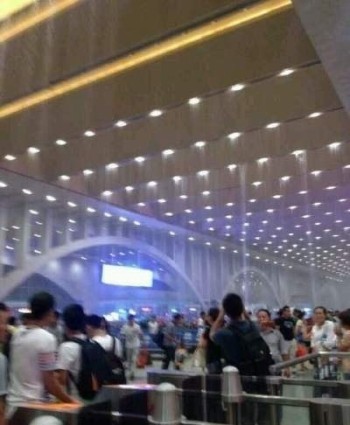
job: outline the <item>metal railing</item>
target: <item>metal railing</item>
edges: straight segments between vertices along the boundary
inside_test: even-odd
[[[302,357],[275,364],[270,367],[270,371],[272,375],[276,375],[284,369],[288,368],[305,363],[311,361],[328,358],[343,358],[350,357],[350,352],[344,352],[333,351],[329,352],[322,352],[310,354]]]

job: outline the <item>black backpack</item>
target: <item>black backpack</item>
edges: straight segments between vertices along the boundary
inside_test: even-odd
[[[161,329],[154,335],[153,335],[152,339],[155,344],[160,348],[163,349],[164,345],[164,334],[162,330]]]
[[[247,332],[243,332],[236,324],[230,324],[228,328],[234,333],[237,338],[241,355],[241,360],[239,364],[234,364],[233,366],[237,367],[241,375],[246,376],[266,376],[270,375],[269,367],[274,364],[274,362],[270,353],[270,349],[262,337],[253,323],[249,322],[249,329]]]
[[[118,371],[117,375],[110,364],[109,355],[97,342],[90,340],[84,340],[77,338],[72,338],[69,340],[76,343],[81,346],[81,365],[77,380],[76,381],[70,373],[70,377],[76,386],[80,397],[86,400],[90,400],[94,398],[97,393],[103,385],[109,385],[126,383],[124,368],[121,363],[121,373],[118,367]]]
[[[117,384],[121,385],[122,384],[126,384],[126,378],[125,369],[122,360],[115,354],[116,344],[116,338],[112,336],[111,336],[113,340],[112,345],[112,349],[109,351],[104,353],[106,354],[107,360],[112,371],[111,381],[110,384]]]

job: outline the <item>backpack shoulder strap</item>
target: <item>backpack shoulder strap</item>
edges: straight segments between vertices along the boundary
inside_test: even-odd
[[[116,348],[116,338],[112,336],[111,335],[112,339],[112,354],[115,354]]]
[[[80,338],[74,337],[67,339],[67,342],[73,342],[79,344],[81,346],[86,345],[84,344],[88,341],[86,340],[84,340]]]

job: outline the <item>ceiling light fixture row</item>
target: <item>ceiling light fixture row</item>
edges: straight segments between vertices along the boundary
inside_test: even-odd
[[[113,124],[100,130],[98,129],[87,129],[83,134],[84,137],[91,138],[95,137],[100,131],[105,131],[113,128],[123,128],[132,122],[143,119],[147,117],[154,118],[162,116],[166,112],[184,106],[185,103],[181,103],[166,108],[166,110],[162,109],[155,109],[145,114],[127,119],[120,119],[113,122]],[[232,85],[227,88],[223,89],[203,95],[200,97],[196,96],[189,99],[186,103],[190,106],[197,106],[205,99],[220,95],[226,92],[240,92],[248,86],[252,86],[256,83],[260,83],[276,77],[276,75],[276,74],[271,74],[262,79],[258,79],[245,83],[239,83]],[[294,69],[285,69],[278,73],[277,77],[287,76],[294,73],[300,68],[296,68]],[[58,139],[53,143],[57,146],[66,146],[68,143],[66,139]],[[36,147],[30,147],[27,149],[29,154],[36,154],[40,152],[40,149]],[[16,155],[8,154],[3,158],[8,161],[15,161]],[[321,112],[314,112],[307,117],[321,116]],[[267,126],[267,128],[275,128],[274,125],[280,123],[272,123]],[[307,67],[312,66],[315,64],[308,64]],[[303,65],[300,69],[305,68]],[[80,138],[74,138],[75,140]]]

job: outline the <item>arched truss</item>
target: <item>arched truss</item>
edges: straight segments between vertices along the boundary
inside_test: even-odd
[[[256,268],[257,267],[249,267],[246,269],[242,269],[235,273],[231,281],[227,286],[224,293],[225,294],[231,291],[232,291],[233,284],[237,278],[250,272],[253,272],[259,275],[264,283],[271,289],[272,293],[276,300],[279,306],[280,304],[280,297],[277,290],[276,289],[272,283],[270,278],[262,271],[261,270]]]
[[[50,262],[69,255],[80,250],[98,246],[111,245],[119,245],[131,249],[142,251],[166,264],[170,268],[177,273],[191,289],[197,298],[199,303],[202,305],[204,304],[203,299],[190,278],[186,275],[174,261],[156,248],[143,242],[132,240],[124,237],[114,236],[101,236],[70,242],[69,244],[53,248],[43,255],[35,257],[30,257],[23,268],[16,269],[3,277],[0,287],[0,299],[6,298],[9,294],[32,274],[38,272]]]

